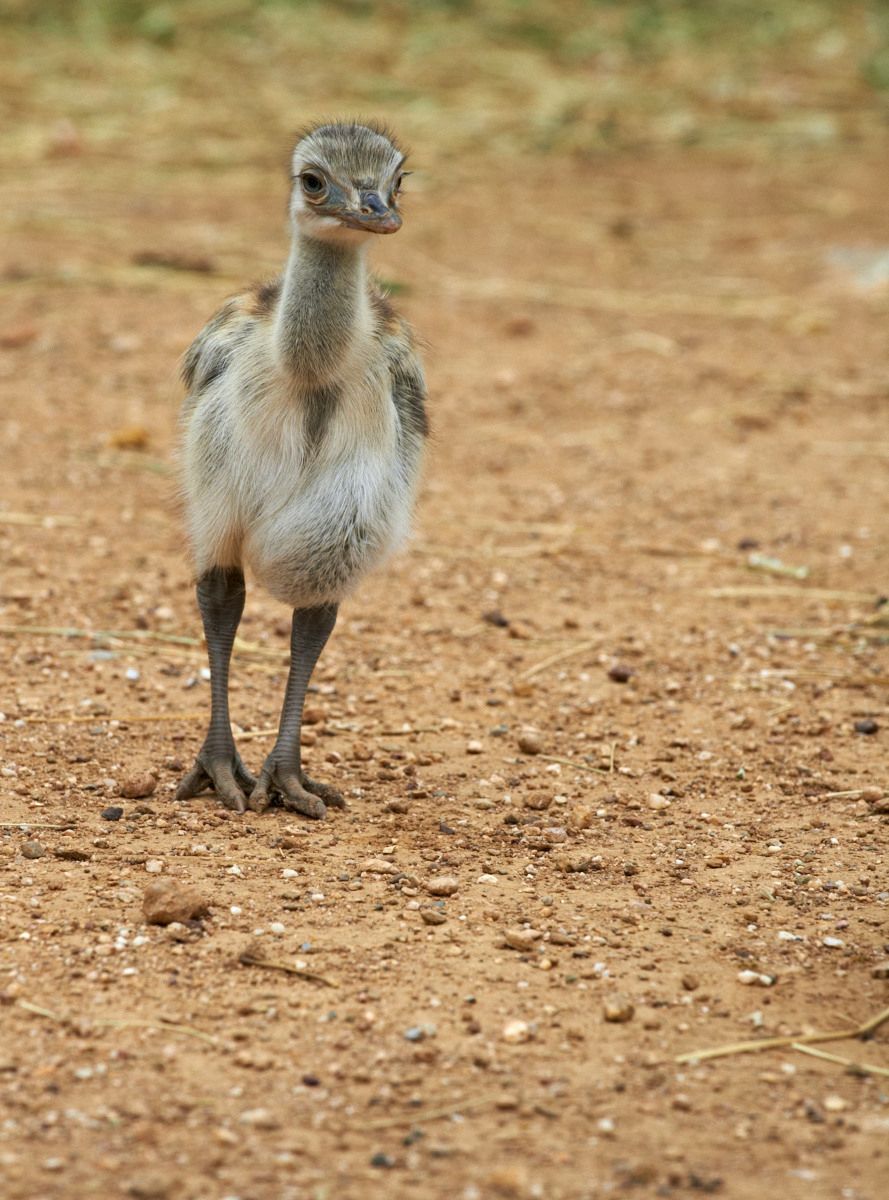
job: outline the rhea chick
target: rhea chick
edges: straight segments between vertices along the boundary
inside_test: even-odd
[[[401,543],[408,530],[427,427],[424,376],[409,327],[394,311],[366,269],[366,253],[373,234],[394,234],[403,222],[398,208],[406,158],[390,133],[366,124],[336,123],[314,127],[299,140],[293,153],[289,217],[293,241],[282,278],[229,300],[197,337],[184,357],[183,459],[186,512],[197,577],[197,594],[212,670],[210,726],[193,770],[180,782],[176,798],[185,800],[211,787],[228,809],[264,811],[276,797],[286,807],[317,819],[344,801],[338,790],[310,779],[301,766],[300,733],[304,698],[310,676],[335,624],[339,604],[365,574]],[[276,742],[256,779],[246,769],[233,741],[228,704],[229,663],[245,599],[245,566],[272,595],[293,608],[290,668]]]

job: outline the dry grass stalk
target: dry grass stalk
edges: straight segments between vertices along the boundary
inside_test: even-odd
[[[596,638],[579,643],[574,646],[550,656],[522,672],[520,678],[529,679],[551,666],[568,659],[582,654],[597,647],[602,639]]]
[[[134,1018],[108,1018],[89,1016],[86,1019],[90,1024],[107,1028],[123,1028],[134,1027],[173,1032],[197,1039],[214,1046],[218,1044],[217,1039],[191,1026],[161,1017],[156,1019]],[[45,1018],[64,1026],[72,1026],[79,1018],[56,1012],[20,998],[18,1006],[26,1011]]]
[[[177,712],[179,713],[113,715],[113,714],[69,716],[54,717],[50,716],[27,717],[22,719],[28,724],[99,724],[115,721],[122,723],[147,723],[175,721],[188,721],[205,719],[206,713],[190,712]]]
[[[820,794],[819,799],[825,800],[830,799],[857,799],[861,797],[863,793],[870,789],[851,789],[851,790],[827,792]]]
[[[60,824],[48,822],[37,822],[26,819],[17,821],[5,822],[0,823],[0,829],[18,829],[25,830],[41,828],[56,831],[68,831],[75,827],[73,823]]]
[[[332,988],[339,986],[336,982],[328,977],[311,970],[280,961],[267,958],[256,952],[255,948],[249,947],[239,954],[238,962],[245,966],[254,966],[279,971]]]
[[[850,1074],[861,1075],[872,1074],[889,1077],[889,1068],[879,1066],[871,1064],[859,1063],[853,1060],[800,1043],[793,1043],[791,1048],[796,1051],[834,1063],[844,1066]]]
[[[414,1111],[400,1115],[383,1118],[373,1122],[363,1124],[361,1129],[378,1131],[406,1124],[411,1126],[447,1118],[495,1103],[495,1096],[480,1096],[478,1097],[455,1101],[447,1105],[443,1105],[421,1111]]]
[[[777,599],[788,598],[871,604],[876,604],[879,599],[878,593],[872,592],[839,590],[802,586],[797,587],[784,585],[764,586],[744,585],[722,587],[707,589],[705,594],[712,598],[723,599]]]
[[[786,1037],[777,1037],[727,1044],[723,1046],[701,1051],[688,1052],[678,1056],[675,1061],[680,1064],[695,1063],[717,1058],[757,1052],[764,1050],[788,1048],[800,1045],[865,1037],[872,1033],[889,1020],[889,1008],[883,1010],[859,1027],[845,1030]]]
[[[540,754],[539,757],[545,760],[570,766],[579,770],[583,770],[596,773],[609,773],[613,772],[614,756],[614,748],[612,745],[610,764],[608,767],[594,765],[586,762],[564,757],[557,756],[546,754]]]
[[[277,725],[263,728],[241,732],[237,734],[238,742],[247,741],[274,736],[278,733]]]

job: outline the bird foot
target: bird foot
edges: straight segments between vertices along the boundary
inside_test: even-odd
[[[205,747],[199,752],[195,766],[179,783],[175,795],[177,801],[188,800],[209,789],[214,790],[225,807],[239,813],[246,811],[248,799],[256,787],[256,780],[244,765],[237,750],[233,747],[230,752],[212,753]]]
[[[314,781],[301,770],[289,770],[279,767],[273,753],[265,762],[259,778],[248,799],[248,805],[253,811],[263,812],[278,798],[285,809],[298,812],[313,819],[324,819],[328,807],[346,808],[344,798],[337,790],[325,784]]]

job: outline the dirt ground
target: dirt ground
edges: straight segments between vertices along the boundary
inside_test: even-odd
[[[889,1053],[885,1033],[820,1048],[883,1071],[863,1074],[788,1047],[688,1064],[676,1056],[749,1039],[855,1028],[889,1005],[886,646],[889,296],[874,264],[889,242],[883,144],[801,148],[786,155],[628,152],[596,160],[437,160],[413,181],[403,233],[376,249],[376,263],[426,342],[434,435],[412,544],[347,605],[315,679],[304,749],[311,771],[345,789],[350,808],[318,825],[279,811],[233,816],[208,796],[177,805],[171,794],[200,743],[210,700],[196,608],[175,500],[176,360],[216,304],[240,282],[272,273],[285,255],[283,162],[146,190],[125,175],[94,187],[89,149],[66,144],[64,128],[48,153],[0,186],[4,209],[21,220],[1,252],[0,789],[0,1171],[7,1200],[129,1196],[142,1200],[345,1200],[380,1195],[451,1200],[583,1200],[614,1195],[879,1199],[889,1178]],[[270,746],[286,673],[287,613],[251,589],[233,670],[233,713],[245,758],[255,769]],[[144,923],[143,891],[166,877],[196,886],[211,905],[207,919],[170,929]],[[158,784],[148,798],[120,798],[122,781],[151,770]],[[430,896],[428,882],[450,875],[453,894]]]

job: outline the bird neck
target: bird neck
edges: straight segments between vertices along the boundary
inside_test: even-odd
[[[313,388],[336,381],[360,346],[362,332],[369,326],[369,302],[366,283],[365,246],[327,242],[298,232],[294,236],[285,273],[275,332],[278,352],[283,366],[299,382]]]

